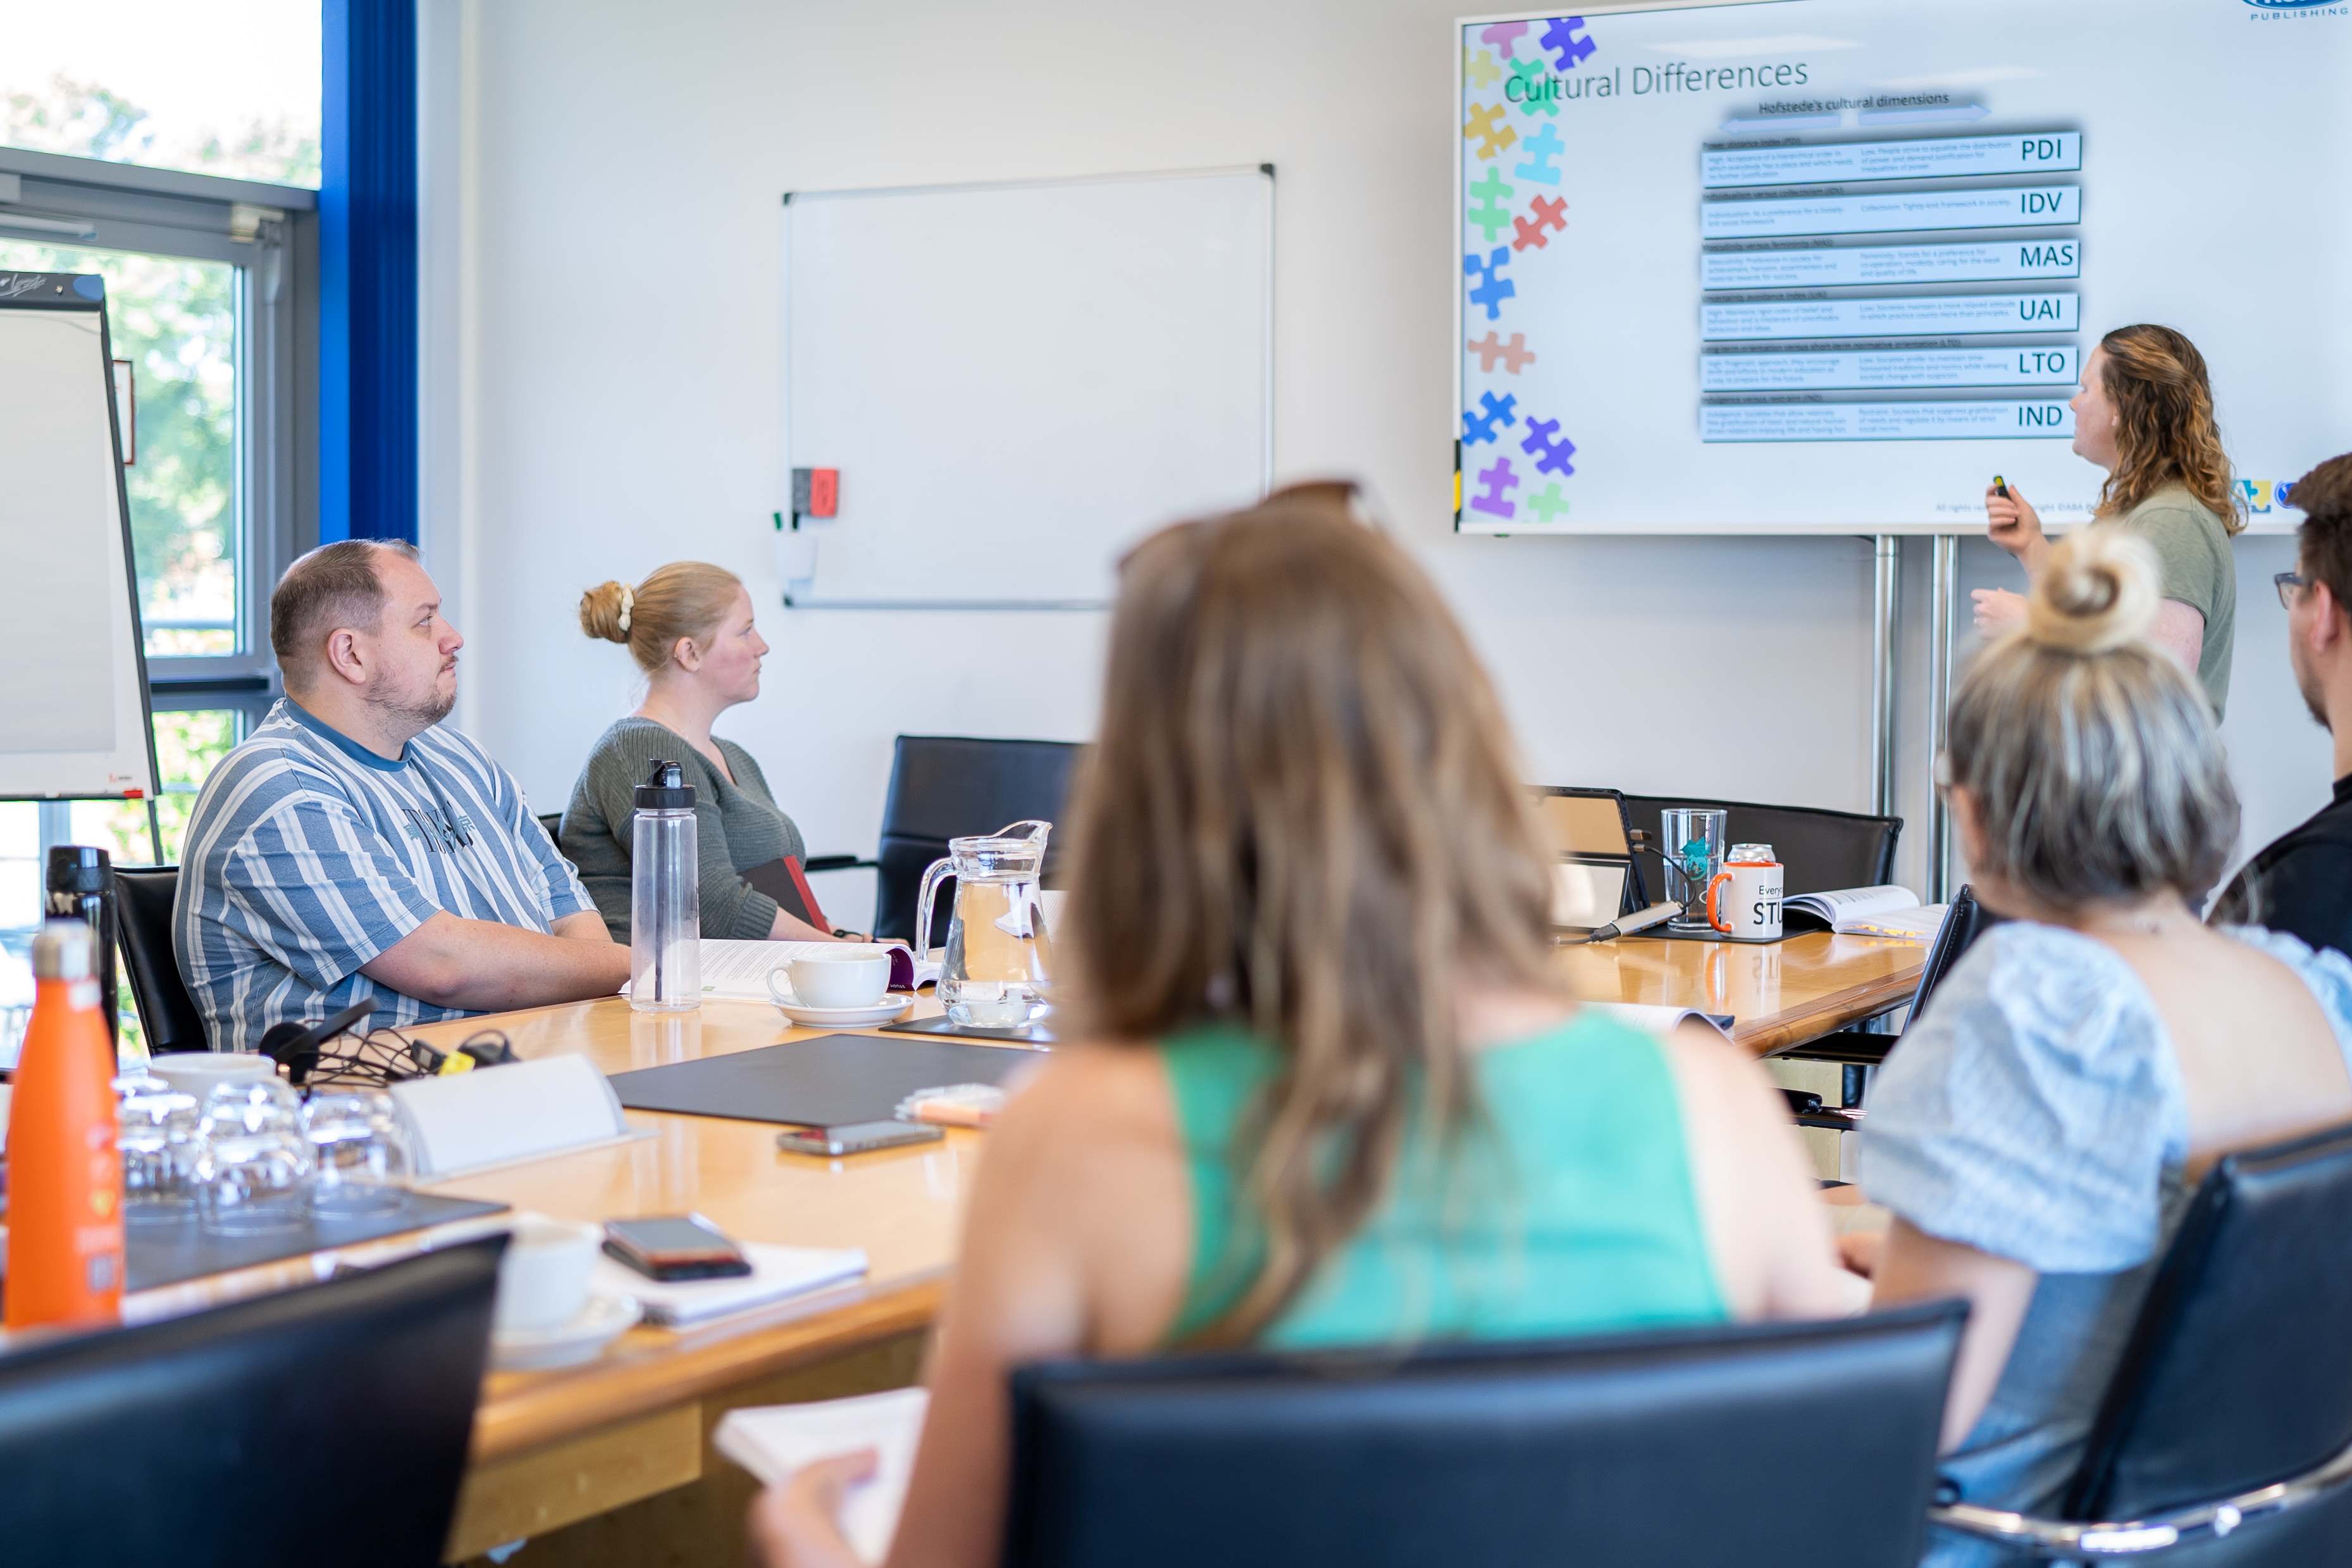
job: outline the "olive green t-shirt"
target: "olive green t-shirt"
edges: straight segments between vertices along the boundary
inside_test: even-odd
[[[2222,518],[2203,506],[2187,488],[2176,486],[2160,488],[2126,512],[2116,521],[2149,542],[2161,563],[2161,597],[2186,604],[2201,613],[2204,622],[2203,642],[2196,674],[2208,695],[2218,723],[2224,713],[2230,683],[2233,645],[2236,586],[2230,535]]]

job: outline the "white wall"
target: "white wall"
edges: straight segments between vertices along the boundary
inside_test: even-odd
[[[632,0],[426,0],[462,20],[464,90],[426,90],[427,110],[459,116],[461,151],[425,167],[469,182],[462,202],[426,193],[428,211],[463,214],[465,230],[439,275],[466,284],[428,398],[458,399],[462,475],[425,487],[463,512],[457,599],[468,618],[464,721],[516,769],[541,810],[561,806],[592,737],[635,699],[625,654],[581,638],[572,609],[583,586],[688,556],[731,566],[776,604],[766,520],[780,498],[777,202],[783,191],[1274,162],[1277,165],[1277,474],[1362,476],[1472,625],[1503,686],[1536,779],[1857,808],[1867,806],[1871,551],[1862,539],[1655,541],[1456,538],[1449,532],[1453,252],[1444,224],[1454,152],[1452,0],[1201,0],[1185,5],[731,0],[651,7]],[[946,732],[1083,738],[1091,729],[1102,625],[1097,616],[782,612],[761,617],[773,646],[763,698],[720,726],[755,752],[816,852],[872,848],[894,733]],[[2233,739],[2244,753],[2255,843],[2326,797],[2326,748],[2287,692],[2267,575],[2287,563],[2283,541],[2246,544]],[[1906,879],[1919,879],[1927,774],[1918,658],[1907,663]],[[1907,549],[1905,612],[1915,655],[1924,635],[1927,549]],[[1981,546],[1968,553],[1970,581],[2011,580]],[[864,887],[826,893],[845,918],[864,918]]]

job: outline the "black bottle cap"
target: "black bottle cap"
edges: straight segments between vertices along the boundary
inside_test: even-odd
[[[81,894],[106,893],[110,880],[110,861],[106,850],[91,846],[57,845],[48,851],[45,888],[47,892]]]
[[[696,804],[696,790],[684,783],[681,768],[676,761],[661,760],[655,764],[646,781],[635,789],[634,804],[636,810],[691,810]]]

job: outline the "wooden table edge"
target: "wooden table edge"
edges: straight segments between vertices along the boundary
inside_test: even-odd
[[[1734,1026],[1734,1040],[1759,1058],[1783,1053],[1909,1000],[1917,988],[1918,968],[1915,967],[1821,996],[1800,1009],[1776,1014],[1770,1025],[1751,1030]]]
[[[933,1276],[773,1325],[681,1346],[642,1361],[580,1369],[585,1375],[548,1375],[547,1379],[494,1394],[487,1390],[474,1423],[468,1463],[478,1465],[500,1460],[694,1400],[721,1389],[844,1353],[898,1333],[929,1329],[944,1296],[944,1276]]]

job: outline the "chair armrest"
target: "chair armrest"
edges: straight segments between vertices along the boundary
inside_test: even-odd
[[[1902,1036],[1846,1029],[1775,1054],[1777,1060],[1819,1061],[1853,1065],[1875,1066],[1883,1064],[1889,1050],[1897,1043]]]
[[[803,869],[804,873],[813,873],[854,869],[876,869],[878,862],[851,854],[838,854],[813,857],[803,861]]]
[[[1999,1543],[2013,1553],[2045,1562],[2155,1557],[2198,1541],[2226,1536],[2259,1520],[2322,1501],[2352,1485],[2352,1447],[2347,1447],[2314,1469],[2294,1477],[2225,1499],[2187,1506],[2138,1521],[2090,1522],[2053,1521],[1964,1503],[1929,1509],[1930,1524],[1977,1540]]]

